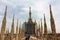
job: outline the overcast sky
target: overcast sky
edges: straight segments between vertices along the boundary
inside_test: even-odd
[[[47,26],[49,30],[51,30],[50,23],[50,19],[49,8],[49,4],[51,4],[52,8],[53,15],[55,20],[56,28],[57,33],[60,33],[60,20],[59,22],[60,18],[60,7],[59,9],[60,5],[60,0],[0,0],[0,27],[1,29],[2,22],[4,15],[4,13],[6,5],[7,5],[8,9],[7,7],[7,25],[6,29],[11,29],[11,24],[13,16],[14,13],[15,15],[15,19],[14,17],[15,21],[15,25],[16,27],[16,22],[18,18],[19,20],[19,24],[21,20],[22,24],[25,20],[27,21],[28,20],[29,12],[29,7],[31,7],[32,15],[32,19],[35,20],[36,19],[38,23],[42,17],[43,20],[44,15],[43,15],[45,12],[46,18]]]

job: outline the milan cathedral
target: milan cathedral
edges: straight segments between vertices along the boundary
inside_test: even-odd
[[[39,25],[37,24],[36,20],[33,23],[31,15],[33,13],[31,12],[31,7],[29,7],[29,18],[28,21],[23,23],[23,26],[21,26],[21,24],[20,25],[18,25],[19,22],[17,18],[17,23],[16,23],[17,25],[16,25],[16,33],[14,33],[14,25],[15,23],[14,23],[14,15],[13,15],[12,23],[11,23],[11,31],[9,32],[9,29],[8,30],[6,30],[6,16],[7,16],[7,9],[9,8],[6,5],[5,12],[4,12],[4,17],[2,22],[1,32],[0,32],[0,40],[60,40],[60,33],[56,33],[56,28],[55,28],[55,21],[54,21],[54,18],[52,13],[51,5],[49,5],[49,8],[50,10],[49,11],[50,11],[49,13],[50,13],[50,25],[51,25],[51,30],[52,32],[51,33],[48,33],[47,27],[48,27],[46,22],[46,18],[44,13],[44,22],[43,22],[44,23],[44,27],[42,23],[42,18],[41,21]],[[38,27],[40,27],[38,28]],[[37,25],[38,25],[38,26]],[[22,28],[21,28],[22,27]]]

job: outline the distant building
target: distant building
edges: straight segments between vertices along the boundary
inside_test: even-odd
[[[31,6],[29,9],[29,18],[28,22],[25,22],[25,34],[32,35],[34,34],[35,36],[35,24],[32,20],[31,15]]]
[[[23,27],[25,31],[25,36],[27,37],[31,35],[35,35],[35,22],[32,21],[31,14],[31,7],[29,7],[29,17],[28,22],[24,22],[24,27]],[[26,40],[30,40],[28,39],[30,38],[26,39]]]

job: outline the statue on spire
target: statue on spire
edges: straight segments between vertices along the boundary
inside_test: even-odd
[[[44,15],[44,34],[47,34],[47,26],[45,17],[45,13]]]
[[[31,7],[29,7],[29,17],[31,20]]]
[[[13,17],[12,24],[11,33],[14,34],[14,14]]]
[[[1,33],[5,33],[6,25],[6,17],[7,11],[7,7],[6,5],[4,17],[2,23]]]
[[[18,40],[18,19],[17,21],[16,32],[16,40]]]
[[[4,36],[6,28],[6,17],[7,11],[7,7],[6,5],[4,17],[2,23],[1,33],[2,35],[1,34],[2,40],[4,40],[5,37]]]
[[[13,17],[11,28],[11,40],[13,40],[14,36],[13,37],[14,31],[14,14]]]
[[[52,14],[51,5],[49,5],[50,9],[50,19],[51,25],[52,33],[55,34],[56,32],[55,24],[54,19]]]
[[[29,21],[32,21],[31,16],[31,7],[29,7]]]

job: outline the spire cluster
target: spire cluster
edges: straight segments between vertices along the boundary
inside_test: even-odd
[[[37,32],[38,35],[38,33],[41,34],[40,36],[43,38],[43,36],[48,35],[47,26],[45,15],[44,13],[44,26],[43,28],[42,18],[41,21],[41,26],[39,23],[39,30],[35,28],[37,27],[36,19],[34,23],[32,22],[31,13],[31,7],[29,7],[29,19],[26,25],[24,25],[28,27],[26,27],[27,29],[27,33],[30,35],[29,33],[34,34]],[[11,28],[11,33],[10,31],[11,36],[10,36],[12,40],[13,40],[14,37],[16,35],[16,40],[18,40],[19,37],[18,36],[22,35],[20,36],[24,36],[22,34],[26,33],[25,32],[21,27],[20,29],[21,25],[19,25],[20,26],[18,31],[18,21],[17,19],[17,21],[16,25],[17,23],[16,30],[16,34],[14,35],[14,14],[13,16]],[[6,5],[4,17],[2,22],[1,33],[1,39],[4,40],[5,35],[6,25],[6,19],[7,11],[7,7]],[[52,14],[51,5],[49,5],[50,9],[50,22],[51,26],[52,34],[56,34],[56,31],[54,19]],[[9,33],[9,29],[7,32],[6,30],[6,33],[10,34]],[[54,35],[53,37],[55,37]],[[33,28],[33,29],[32,30],[32,28]],[[26,30],[26,29],[25,28],[25,30]],[[28,29],[29,29],[29,30],[28,31]],[[35,31],[35,29],[36,29],[36,30]],[[38,31],[39,31],[40,32],[38,32]],[[43,32],[44,32],[44,33],[43,34]],[[21,38],[22,38],[23,37],[21,37]]]

